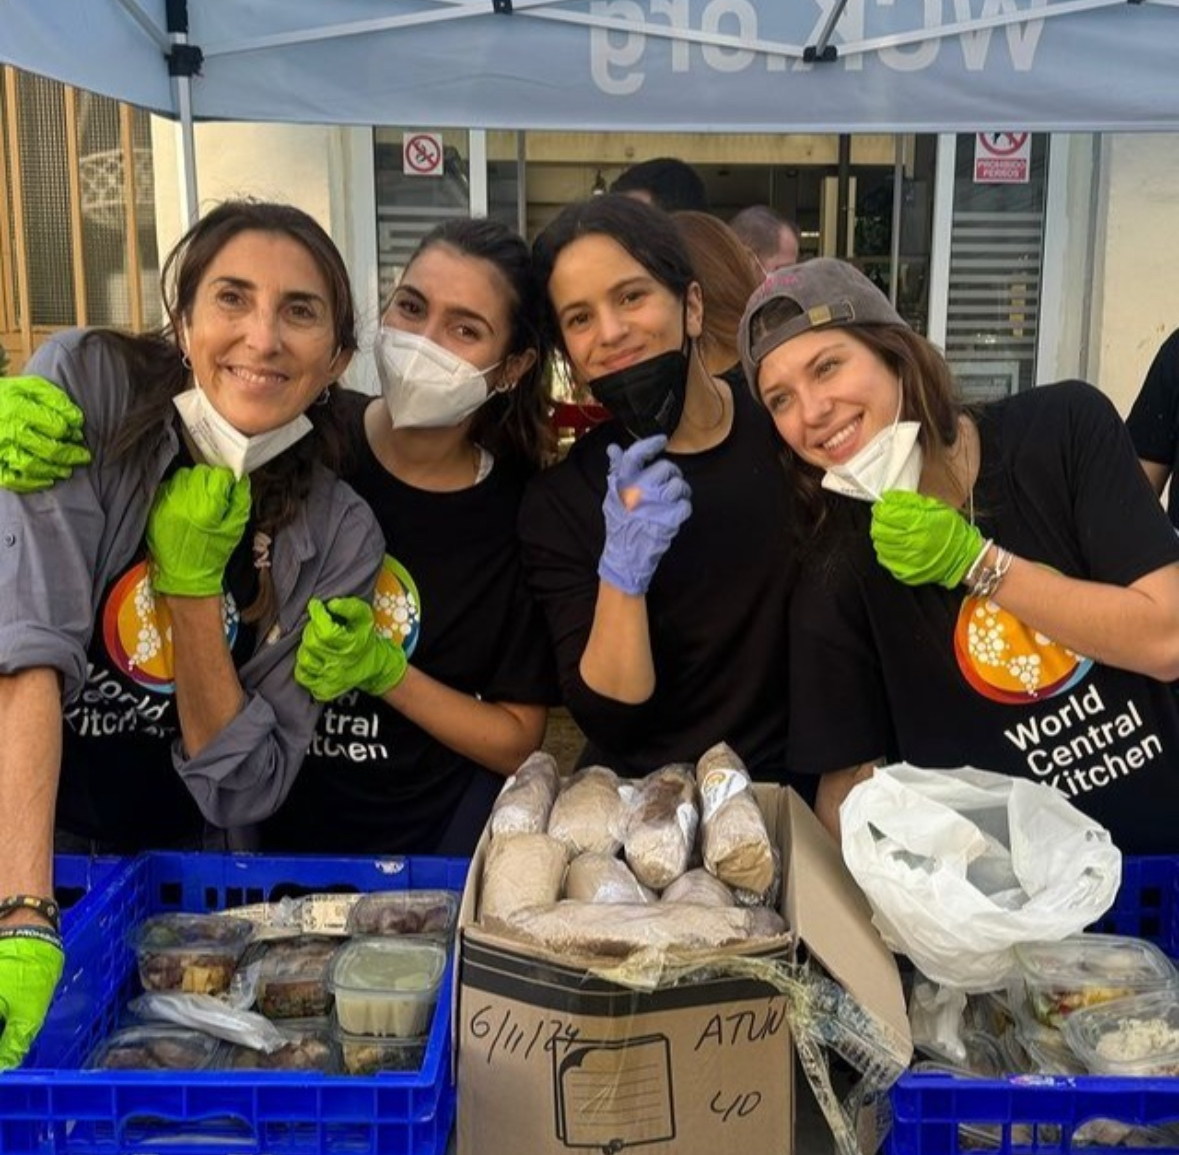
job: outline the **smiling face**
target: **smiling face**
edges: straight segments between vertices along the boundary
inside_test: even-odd
[[[804,332],[776,347],[765,356],[758,371],[758,391],[785,443],[803,460],[824,470],[846,463],[876,435],[895,421],[901,396],[899,379],[882,357],[846,329],[835,327]]]
[[[702,310],[699,286],[691,283],[684,301],[658,280],[618,242],[603,234],[588,233],[562,248],[554,263],[547,288],[574,378],[583,386],[594,379],[683,346],[686,320],[688,337],[700,336]]]
[[[306,410],[347,365],[351,353],[338,351],[329,284],[305,246],[284,233],[248,229],[233,236],[210,262],[197,287],[179,336],[195,377],[217,411],[242,433],[251,435],[279,428]]]
[[[422,336],[482,370],[505,361],[512,333],[512,289],[492,262],[458,252],[442,242],[422,250],[405,271],[381,320],[389,328]],[[508,377],[513,380],[524,370],[518,369]]]

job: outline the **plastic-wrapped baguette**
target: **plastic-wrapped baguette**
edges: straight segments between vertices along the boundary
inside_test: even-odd
[[[751,779],[740,757],[725,743],[720,743],[705,752],[696,766],[696,780],[701,798],[701,841],[704,866],[716,877],[731,886],[764,895],[774,881],[774,860],[765,822],[751,788]]]
[[[564,898],[585,902],[639,904],[654,902],[657,896],[639,882],[625,862],[612,856],[587,851],[570,861],[565,877]]]
[[[529,756],[506,782],[494,804],[490,818],[490,827],[493,838],[521,834],[542,834],[546,832],[552,807],[560,786],[559,776],[555,759],[545,751],[536,751]]]
[[[486,923],[490,919],[503,919],[520,910],[539,905],[549,905],[556,902],[561,892],[567,860],[565,845],[545,834],[522,834],[512,837],[492,840],[485,859],[480,906],[480,920]]]
[[[689,869],[696,838],[699,816],[695,800],[695,785],[692,765],[669,764],[647,775],[635,786],[624,843],[626,860],[639,882],[655,890],[662,890]]]
[[[604,766],[588,766],[573,774],[564,784],[553,805],[547,833],[564,844],[570,857],[588,851],[615,855],[621,845],[626,823],[627,808],[619,791],[619,781],[614,771]]]

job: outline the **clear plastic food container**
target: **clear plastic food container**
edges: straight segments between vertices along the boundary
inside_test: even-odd
[[[1115,935],[1082,934],[1059,941],[1017,944],[1014,952],[1026,989],[1028,1006],[1035,1019],[1048,1026],[1059,1026],[1076,1010],[1167,987],[1179,978],[1173,965],[1157,947],[1145,940]]]
[[[233,1045],[225,1048],[217,1064],[222,1069],[238,1070],[317,1071],[325,1073],[338,1073],[340,1069],[339,1048],[334,1038],[332,1026],[326,1017],[287,1020],[277,1025],[280,1032],[289,1039],[288,1043],[276,1051],[269,1053],[243,1046]]]
[[[319,936],[300,936],[294,938],[276,940],[267,944],[260,958],[256,996],[257,1009],[271,1019],[284,1019],[326,1016],[332,1004],[332,995],[327,985],[327,976],[332,958],[341,944],[341,939]]]
[[[87,1068],[146,1070],[201,1070],[211,1066],[221,1045],[218,1039],[197,1030],[173,1025],[149,1024],[125,1028],[114,1033],[94,1050],[86,1064]]]
[[[332,964],[329,985],[336,997],[336,1012],[340,1026],[350,1034],[404,1037],[423,1035],[428,1031],[433,1006],[445,967],[446,951],[440,944],[430,939],[407,937],[357,938],[339,949]]]
[[[148,918],[135,929],[134,940],[141,983],[147,991],[181,991],[187,993],[218,995],[227,990],[237,964],[253,933],[253,924],[246,920],[216,915],[172,912]]]
[[[362,896],[351,909],[346,927],[347,934],[356,936],[421,935],[448,939],[451,935],[457,920],[458,896],[454,891],[440,890],[404,890],[370,893]]]
[[[1179,991],[1172,987],[1088,1008],[1070,1016],[1062,1029],[1072,1049],[1092,1074],[1122,1076],[1179,1076]]]
[[[337,1022],[334,1032],[334,1038],[340,1052],[343,1072],[354,1075],[369,1075],[381,1071],[416,1071],[421,1068],[426,1047],[426,1040],[419,1038],[382,1037],[346,1032]]]

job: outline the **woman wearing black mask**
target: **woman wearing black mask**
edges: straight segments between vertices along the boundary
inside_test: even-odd
[[[615,417],[576,442],[565,461],[534,479],[525,496],[520,525],[526,575],[547,616],[567,706],[590,740],[582,762],[599,761],[627,774],[640,774],[670,762],[695,760],[714,743],[728,740],[759,778],[784,780],[785,617],[794,568],[787,544],[788,495],[770,425],[754,404],[739,371],[712,377],[698,349],[705,297],[671,217],[628,197],[605,196],[568,206],[537,239],[532,255],[548,292],[550,329],[578,384],[586,387]]]

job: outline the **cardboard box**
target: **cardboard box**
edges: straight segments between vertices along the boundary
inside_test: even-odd
[[[793,1057],[784,996],[765,981],[733,976],[643,992],[620,986],[488,932],[475,924],[487,836],[475,854],[460,910],[456,1020],[459,1155],[561,1155],[573,1150],[617,1151],[642,1145],[645,1155],[711,1155],[733,1151],[788,1153],[793,1149]],[[754,787],[771,835],[781,850],[784,870],[783,913],[794,932],[796,952],[808,951],[906,1046],[910,1045],[903,995],[895,961],[871,925],[868,905],[844,867],[837,847],[794,791],[760,784]]]

